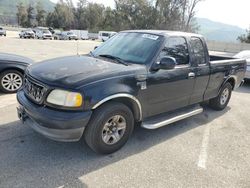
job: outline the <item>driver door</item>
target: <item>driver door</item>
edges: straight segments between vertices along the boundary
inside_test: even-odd
[[[170,70],[162,70],[162,69],[153,72],[149,72],[147,82],[147,88],[144,92],[144,101],[146,112],[144,112],[145,116],[143,117],[148,117],[156,115],[162,113],[174,110],[188,105],[193,91],[195,81],[193,76],[192,67],[190,61],[188,47],[186,39],[183,37],[171,37],[168,38],[164,48],[161,52],[158,58],[158,62],[164,56],[168,56],[172,57],[176,59],[177,64],[175,68]]]

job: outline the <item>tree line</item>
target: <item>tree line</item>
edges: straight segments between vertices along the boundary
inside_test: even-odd
[[[79,0],[76,7],[73,5],[72,0],[60,0],[55,6],[53,12],[46,12],[41,3],[38,3],[34,6],[31,5],[25,6],[21,3],[17,5],[17,20],[19,25],[23,27],[46,26],[56,28],[60,28],[65,30],[70,29],[75,29],[88,30],[92,32],[97,32],[100,30],[107,30],[118,31],[130,29],[158,29],[171,30],[190,31],[195,32],[199,28],[195,22],[195,10],[197,6],[202,0],[115,0],[115,7],[113,8],[107,7],[102,4],[92,3],[88,2],[85,0]]]
[[[237,40],[241,42],[242,43],[250,43],[250,29],[246,31],[246,34],[244,34],[238,37]]]

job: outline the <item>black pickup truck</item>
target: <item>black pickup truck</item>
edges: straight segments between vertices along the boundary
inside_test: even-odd
[[[231,96],[231,91],[241,85],[246,69],[246,60],[215,56],[209,56],[207,46],[202,36],[188,33],[164,31],[141,31],[127,31],[121,32],[104,43],[88,55],[66,57],[49,60],[30,66],[26,71],[23,88],[18,92],[17,97],[19,103],[18,112],[19,118],[38,132],[51,139],[59,141],[78,141],[83,136],[87,144],[96,152],[104,154],[115,152],[124,145],[132,133],[135,125],[139,125],[147,129],[155,129],[191,116],[201,113],[203,109],[199,104],[205,101],[209,101],[209,105],[216,110],[223,110],[227,105]]]

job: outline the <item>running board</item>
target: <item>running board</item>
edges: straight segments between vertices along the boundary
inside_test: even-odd
[[[203,108],[201,106],[197,105],[189,107],[188,107],[178,111],[170,113],[160,115],[149,119],[144,122],[142,122],[141,127],[148,129],[156,129],[170,124],[187,118],[201,113],[203,112]]]

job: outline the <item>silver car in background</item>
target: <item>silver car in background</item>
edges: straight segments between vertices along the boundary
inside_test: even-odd
[[[0,36],[6,36],[6,30],[4,30],[1,26],[0,28]]]
[[[75,32],[69,31],[65,31],[63,32],[62,32],[60,40],[78,40],[78,38],[76,34],[73,33]]]
[[[29,29],[25,30],[22,30],[19,34],[20,39],[21,38],[26,38],[24,39],[29,38],[29,39],[32,38],[34,39],[35,37],[35,32],[34,34],[33,30]]]
[[[244,50],[246,51],[242,51],[235,55],[234,57],[236,58],[245,59],[247,62],[247,68],[245,76],[245,79],[250,79],[250,50]]]

